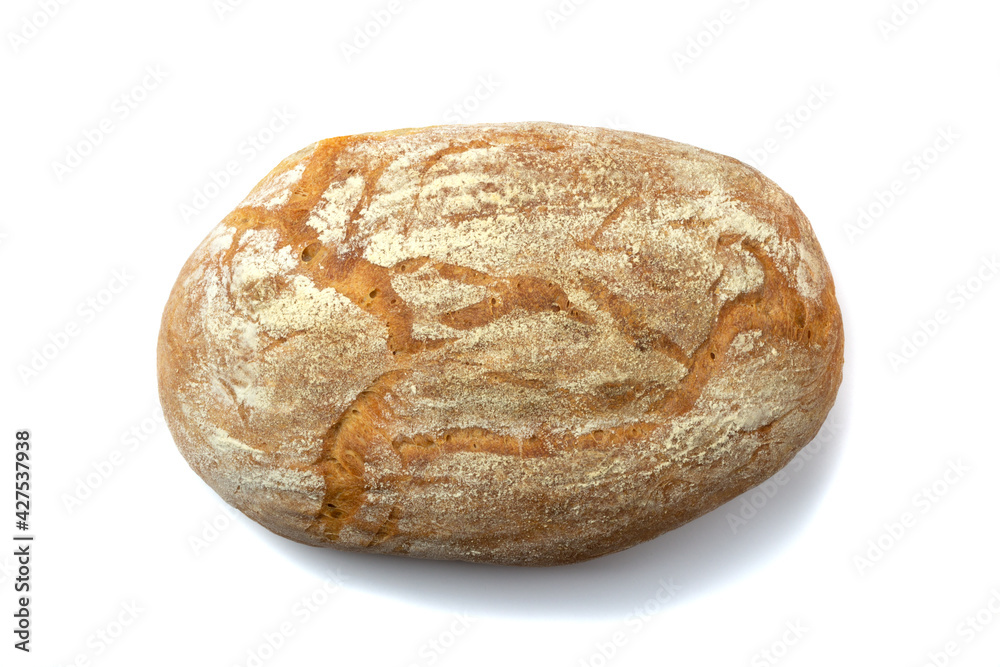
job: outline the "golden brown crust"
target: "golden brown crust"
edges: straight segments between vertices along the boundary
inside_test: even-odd
[[[542,123],[424,128],[324,140],[285,158],[203,242],[184,266],[164,313],[158,352],[161,400],[175,440],[192,467],[228,501],[278,534],[312,544],[424,557],[529,565],[568,563],[624,549],[701,515],[772,475],[815,435],[836,397],[843,359],[843,330],[829,270],[807,220],[789,196],[758,172],[733,159],[647,135]]]

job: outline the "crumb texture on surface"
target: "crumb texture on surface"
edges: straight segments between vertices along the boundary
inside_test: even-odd
[[[193,468],[227,501],[274,532],[304,543],[412,556],[525,565],[569,563],[624,549],[691,520],[767,479],[814,437],[832,405],[841,379],[843,330],[830,271],[809,223],[794,201],[764,175],[737,160],[645,134],[544,123],[431,127],[323,140],[283,160],[200,244],[183,268],[164,311],[157,355],[161,400],[176,443]]]

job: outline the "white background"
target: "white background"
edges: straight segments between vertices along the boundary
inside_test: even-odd
[[[565,2],[408,0],[349,58],[344,49],[390,2],[164,2],[7,0],[3,5],[0,254],[3,324],[0,507],[0,661],[5,665],[509,665],[997,665],[1000,654],[1000,540],[998,536],[997,334],[1000,281],[988,264],[1000,250],[997,201],[1000,50],[995,36],[1000,7],[991,1],[901,2],[894,18],[892,1]],[[670,138],[751,161],[792,195],[810,218],[834,272],[847,331],[845,382],[822,436],[773,483],[650,543],[588,563],[547,569],[506,568],[340,553],[291,543],[226,510],[177,452],[157,410],[154,348],[163,304],[183,261],[205,235],[282,157],[322,137],[443,123],[525,120],[617,127]],[[22,427],[32,431],[32,653],[13,650],[13,441]],[[218,175],[232,160],[240,170],[228,180]]]

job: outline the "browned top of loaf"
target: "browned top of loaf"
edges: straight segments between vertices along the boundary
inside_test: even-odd
[[[812,436],[832,403],[840,378],[843,334],[830,273],[809,224],[791,198],[757,171],[733,159],[648,135],[541,123],[503,125],[452,126],[335,138],[315,143],[281,162],[211,234],[186,264],[165,313],[159,354],[164,408],[176,416],[175,438],[192,465],[228,500],[281,534],[306,542],[338,541],[342,546],[455,556],[412,538],[414,530],[431,530],[442,498],[423,498],[424,517],[406,515],[407,495],[457,493],[446,481],[460,475],[510,486],[510,464],[551,486],[585,485],[603,456],[703,469],[705,503],[719,500],[720,486],[762,451],[770,429],[783,420],[783,450],[764,453],[774,461],[742,483],[744,488],[770,474]],[[650,526],[650,537],[703,511],[695,504]],[[607,525],[605,552],[628,545]],[[714,439],[691,443],[684,435],[707,426]],[[472,504],[458,517],[477,522]],[[625,494],[624,481],[601,492]],[[509,522],[517,520],[518,507],[506,507]],[[461,525],[446,530],[460,544]]]

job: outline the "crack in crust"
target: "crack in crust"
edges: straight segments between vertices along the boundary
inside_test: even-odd
[[[440,316],[436,319],[443,324],[457,330],[469,330],[482,327],[517,309],[530,313],[546,311],[559,312],[566,312],[570,318],[585,324],[595,324],[594,318],[571,304],[565,291],[558,285],[551,281],[526,275],[517,275],[510,277],[491,280],[487,287],[487,296],[480,301],[455,311]]]
[[[386,426],[390,411],[384,397],[394,384],[407,374],[398,370],[382,374],[351,403],[331,426],[323,438],[321,454],[315,464],[325,479],[325,492],[321,507],[310,528],[310,532],[318,532],[331,540],[335,540],[344,524],[355,516],[358,510],[364,503],[366,494],[372,487],[365,481],[365,461],[359,453],[379,444],[389,444]],[[374,526],[373,533],[377,534],[384,526]],[[366,527],[363,523],[357,528],[362,529]]]

